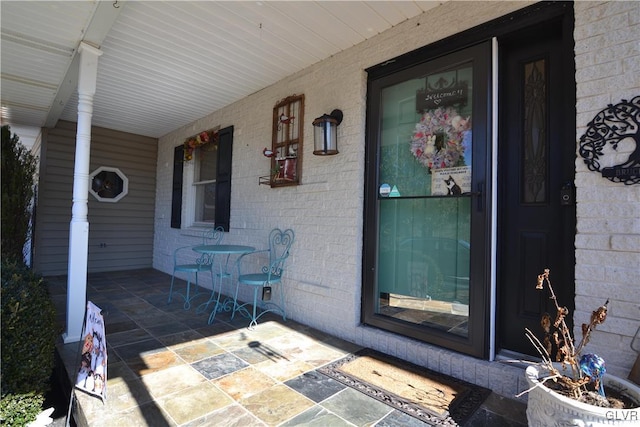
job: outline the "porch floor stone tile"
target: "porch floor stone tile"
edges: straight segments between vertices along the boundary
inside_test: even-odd
[[[109,341],[112,346],[116,347],[116,352],[123,360],[127,360],[146,355],[165,351],[166,349],[158,340],[149,336],[152,339],[148,339],[124,345],[115,346]]]
[[[320,406],[316,405],[281,425],[281,427],[306,426],[307,427],[325,427],[329,426],[334,427],[351,427],[354,425],[341,418],[335,414]]]
[[[174,334],[158,337],[159,341],[168,348],[174,350],[182,347],[191,345],[200,340],[206,339],[204,338],[206,337],[191,329],[186,331],[185,331]]]
[[[166,396],[166,395],[181,391],[195,385],[203,383],[207,381],[203,376],[188,365],[180,365],[149,374],[141,378],[142,382],[155,398]]]
[[[233,404],[208,414],[203,417],[185,424],[182,427],[199,427],[204,426],[227,427],[239,427],[243,426],[260,427],[265,427],[268,425],[261,421],[239,404]]]
[[[277,425],[288,420],[314,405],[314,402],[284,385],[280,384],[264,390],[261,392],[244,399],[240,400],[240,404],[246,408],[257,417],[269,425]]]
[[[289,359],[267,360],[253,365],[260,371],[271,376],[279,381],[283,382],[298,376],[313,369],[313,366],[303,361],[291,358]]]
[[[152,337],[148,331],[139,328],[117,333],[111,334],[108,328],[108,320],[105,319],[105,327],[108,339],[107,340],[109,346],[115,347],[133,343],[150,339]]]
[[[171,276],[153,269],[94,273],[88,276],[87,298],[102,309],[105,320],[108,359],[107,380],[107,397],[105,401],[78,389],[67,391],[74,396],[73,422],[80,427],[122,426],[185,427],[217,426],[268,427],[311,426],[328,427],[355,426],[406,427],[429,426],[423,422],[319,373],[317,368],[360,350],[360,346],[270,313],[261,318],[257,327],[249,331],[247,318],[238,315],[231,319],[231,312],[219,312],[211,326],[207,323],[210,311],[198,312],[198,305],[209,299],[210,291],[205,290],[193,301],[190,309],[185,311],[179,297],[167,305]],[[525,404],[511,399],[495,397],[488,400],[464,427],[489,425],[519,427],[526,427]],[[57,348],[62,367],[69,379],[67,387],[74,383],[80,360],[81,342],[63,344],[59,342]],[[64,328],[67,280],[65,276],[45,277],[58,311],[57,318]],[[178,279],[176,286],[183,289],[186,283]]]
[[[273,386],[277,384],[276,380],[250,366],[212,381],[219,387],[235,400],[238,401],[249,397]]]
[[[176,354],[170,351],[163,351],[160,352],[144,355],[130,359],[126,361],[133,372],[140,376],[142,376],[178,365],[186,362],[181,361]]]
[[[224,353],[201,360],[190,365],[208,379],[215,379],[231,373],[249,366],[247,363],[230,353]]]
[[[184,424],[195,418],[201,417],[209,413],[233,403],[233,400],[222,391],[210,382],[204,382],[181,391],[158,399],[160,404],[178,424]]]
[[[295,390],[316,402],[320,402],[326,399],[347,387],[327,376],[316,371],[309,371],[295,378],[288,380],[285,384]]]
[[[351,422],[358,426],[369,426],[381,419],[394,410],[393,408],[358,391],[350,388],[346,388],[323,402],[320,405],[343,418],[347,418]]]
[[[199,340],[192,345],[188,345],[175,349],[175,353],[187,363],[193,363],[211,356],[221,354],[226,351],[214,343],[208,340]]]

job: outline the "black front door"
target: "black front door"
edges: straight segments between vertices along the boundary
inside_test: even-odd
[[[546,267],[551,270],[551,280],[561,306],[567,306],[572,313],[574,301],[574,263],[575,207],[573,189],[575,162],[575,92],[573,51],[571,41],[572,22],[565,17],[532,27],[500,39],[498,171],[498,323],[498,349],[536,355],[534,348],[524,335],[525,326],[539,335],[541,312],[555,313],[555,308],[547,292],[535,290],[537,277]]]

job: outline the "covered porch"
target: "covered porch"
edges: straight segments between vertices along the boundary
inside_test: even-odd
[[[229,312],[219,312],[212,324],[208,324],[209,311],[197,314],[194,305],[186,311],[178,298],[167,304],[171,276],[154,268],[89,274],[87,284],[87,298],[103,310],[108,348],[107,398],[104,404],[99,398],[75,389],[74,421],[80,426],[146,425],[161,426],[223,425],[266,426],[320,425],[343,426],[363,425],[406,426],[430,425],[317,372],[318,368],[356,351],[362,347],[290,320],[284,321],[280,316],[265,315],[254,330],[247,329],[248,319],[240,316],[232,320]],[[526,426],[525,404],[492,394],[465,424],[469,426],[499,425]],[[69,395],[80,362],[81,342],[63,344],[58,344],[59,365]],[[45,278],[58,311],[60,323],[65,322],[67,276],[52,276]],[[200,296],[204,302],[209,295],[206,291]]]

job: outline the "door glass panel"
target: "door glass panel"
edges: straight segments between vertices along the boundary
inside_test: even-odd
[[[469,291],[470,276],[472,128],[472,64],[468,63],[382,88],[380,158],[379,165],[379,213],[377,273],[378,295],[376,314],[466,337],[470,304]]]
[[[548,167],[547,156],[548,150],[547,143],[547,104],[545,71],[546,61],[542,59],[524,64],[524,101],[523,105],[524,113],[524,135],[522,170],[524,174],[522,194],[524,203],[547,203],[546,191]]]

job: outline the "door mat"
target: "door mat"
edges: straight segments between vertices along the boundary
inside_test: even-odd
[[[322,373],[348,386],[364,393],[392,407],[433,425],[462,425],[480,406],[492,391],[487,389],[428,369],[370,349],[364,349],[318,369]]]

